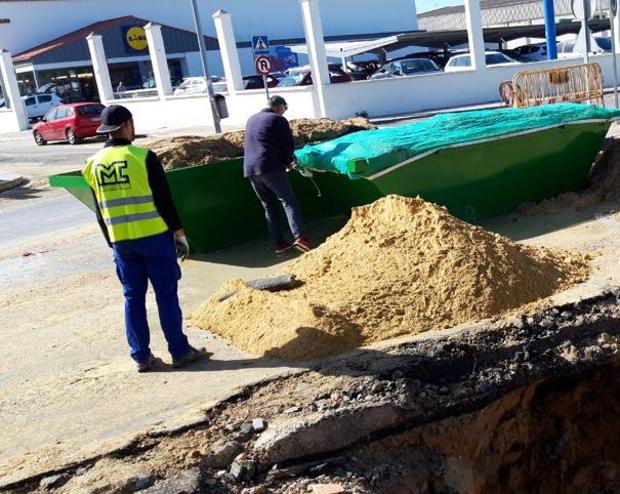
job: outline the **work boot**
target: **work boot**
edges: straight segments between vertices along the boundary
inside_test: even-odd
[[[177,359],[173,359],[172,364],[173,368],[182,368],[204,357],[209,358],[213,353],[207,352],[205,348],[196,349],[196,348],[190,346],[188,351],[181,357]]]
[[[285,241],[279,241],[281,242],[277,242],[273,247],[273,250],[275,254],[281,254],[291,249],[293,247],[292,246],[289,242]]]
[[[138,373],[142,373],[149,372],[153,367],[156,361],[156,359],[152,353],[150,353],[148,359],[142,362],[136,362],[136,368]]]
[[[295,239],[293,246],[294,247],[299,251],[303,253],[310,251],[313,247],[311,243],[307,238],[303,237],[299,237]]]

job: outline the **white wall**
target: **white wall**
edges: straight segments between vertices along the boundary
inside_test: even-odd
[[[197,126],[213,126],[209,105],[208,97],[202,96],[191,96],[175,97],[162,101],[156,98],[134,99],[115,100],[115,103],[124,105],[132,112],[138,133],[151,131],[163,128],[177,128]]]
[[[207,126],[212,127],[213,124],[209,107],[209,98],[205,95],[193,95],[191,96],[174,96],[162,101],[156,98],[133,99],[115,100],[115,103],[124,105],[132,112],[136,126],[137,132],[148,132],[165,128],[180,128],[198,126]],[[266,96],[263,90],[243,91],[235,96],[226,96],[230,117],[222,121],[224,127],[243,127],[250,116],[258,112],[266,106]],[[315,109],[316,104],[314,91],[312,87],[284,88],[270,93],[282,95],[289,104],[288,118],[312,118],[318,113]],[[2,132],[2,118],[0,112],[0,132]]]
[[[21,0],[1,2],[0,15],[11,20],[0,29],[0,48],[5,48],[16,54],[92,23],[126,15],[132,15],[157,22],[193,31],[193,22],[189,0],[176,1],[166,0]],[[204,0],[199,2],[204,33],[215,37],[215,29],[211,15],[220,8],[232,14],[236,33],[237,41],[250,41],[252,35],[265,34],[275,38],[304,37],[299,0]],[[364,33],[401,31],[417,29],[417,22],[414,0],[323,0],[321,4],[325,35],[346,35]]]
[[[0,134],[5,133],[16,132],[20,131],[19,123],[15,114],[12,110],[6,109],[0,109]]]

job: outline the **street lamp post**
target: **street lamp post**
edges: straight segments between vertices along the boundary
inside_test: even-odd
[[[197,5],[197,0],[191,0],[193,17],[196,31],[204,76],[206,80],[207,88],[210,104],[211,112],[214,124],[214,129],[216,133],[222,133],[220,117],[215,102],[215,97],[212,82],[210,78],[208,68],[207,53]]]

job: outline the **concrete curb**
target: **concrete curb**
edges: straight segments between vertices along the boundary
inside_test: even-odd
[[[8,179],[8,180],[0,178],[0,193],[2,193],[20,186],[26,184],[30,180],[22,176],[17,177],[12,179]]]

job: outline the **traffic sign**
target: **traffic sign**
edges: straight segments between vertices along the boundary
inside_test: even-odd
[[[254,55],[268,54],[270,50],[269,36],[259,35],[261,36],[252,36],[252,44]]]
[[[272,70],[272,64],[271,60],[268,56],[263,55],[256,57],[255,64],[256,72],[265,76],[269,74]]]
[[[610,0],[611,11],[614,17],[615,16],[617,15],[617,0]]]

